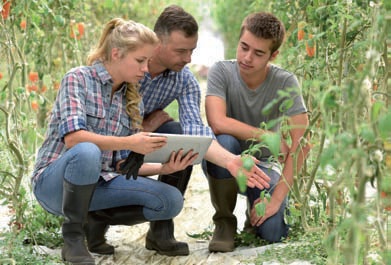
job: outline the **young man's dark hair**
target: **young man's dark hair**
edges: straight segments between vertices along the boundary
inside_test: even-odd
[[[241,37],[245,30],[249,31],[253,34],[258,38],[265,39],[272,39],[271,53],[273,53],[279,49],[284,40],[285,34],[285,28],[283,24],[277,17],[270,13],[264,12],[260,12],[251,14],[244,19],[241,28],[239,38]]]

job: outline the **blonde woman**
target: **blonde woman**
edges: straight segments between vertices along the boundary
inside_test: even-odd
[[[146,221],[170,219],[178,215],[183,206],[183,196],[176,188],[164,183],[148,178],[127,179],[119,170],[119,166],[128,156],[130,152],[146,154],[165,145],[166,141],[165,137],[150,137],[148,133],[141,132],[143,110],[137,84],[148,69],[148,63],[158,43],[158,39],[153,31],[139,23],[116,18],[107,23],[97,46],[88,57],[88,65],[71,69],[64,77],[52,111],[45,140],[38,153],[32,180],[33,191],[38,201],[48,212],[58,215],[63,215],[65,219],[62,228],[64,243],[62,254],[62,259],[73,264],[95,264],[94,259],[90,254],[85,243],[85,234],[95,226],[99,227],[99,216],[105,216],[105,224],[126,224],[130,225]],[[167,164],[143,164],[139,171],[140,175],[168,174],[186,168],[196,159],[190,152],[184,157],[179,153],[173,155]],[[94,248],[94,239],[88,241],[88,247]],[[105,244],[100,237],[98,246]],[[90,224],[86,229],[87,218]]]

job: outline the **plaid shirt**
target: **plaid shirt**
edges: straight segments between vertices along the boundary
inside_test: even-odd
[[[50,121],[42,147],[39,149],[33,175],[33,180],[36,180],[41,173],[49,164],[57,159],[66,151],[66,147],[64,143],[64,137],[66,134],[80,130],[85,130],[102,135],[127,136],[134,133],[130,118],[126,112],[126,100],[125,96],[126,88],[125,84],[111,96],[113,82],[109,74],[101,62],[96,62],[94,65],[78,67],[70,70],[63,78],[62,83],[52,110]],[[115,165],[117,161],[124,159],[128,156],[130,150],[115,151],[116,157],[113,158],[113,151],[102,151],[102,170],[101,175],[104,179],[108,180],[118,175],[115,171]],[[142,109],[142,102],[140,106]]]
[[[143,98],[145,116],[158,109],[163,109],[176,99],[179,107],[179,121],[184,131],[184,134],[210,136],[215,137],[210,127],[204,125],[200,115],[200,108],[201,90],[197,81],[187,66],[182,71],[178,72],[170,71],[165,71],[153,79],[151,79],[151,75],[147,73],[141,82],[140,93]]]

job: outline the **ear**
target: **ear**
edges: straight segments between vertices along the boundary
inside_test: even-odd
[[[278,50],[274,52],[273,52],[270,57],[270,61],[272,61],[276,58],[279,53],[279,50]]]
[[[160,53],[160,52],[163,47],[163,43],[161,39],[160,41],[156,46],[154,50],[155,55],[156,54]]]
[[[117,48],[112,48],[111,53],[111,59],[114,60],[118,60],[120,57],[119,49]]]

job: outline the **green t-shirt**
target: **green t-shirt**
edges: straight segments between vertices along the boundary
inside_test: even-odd
[[[255,89],[249,89],[240,76],[239,69],[236,60],[226,60],[215,63],[210,69],[208,73],[207,91],[206,96],[210,95],[217,96],[225,100],[227,109],[227,116],[258,128],[265,122],[276,120],[284,115],[291,116],[307,112],[307,110],[301,92],[298,81],[295,75],[275,65],[270,64],[270,68],[265,80],[260,86]],[[269,150],[262,150],[262,155],[255,155],[261,159],[269,158],[270,154]],[[246,150],[250,146],[251,142],[241,141],[242,151]],[[277,122],[271,130],[276,132],[280,127],[280,122]],[[266,112],[261,111],[269,104]],[[276,102],[270,107],[270,102]]]

